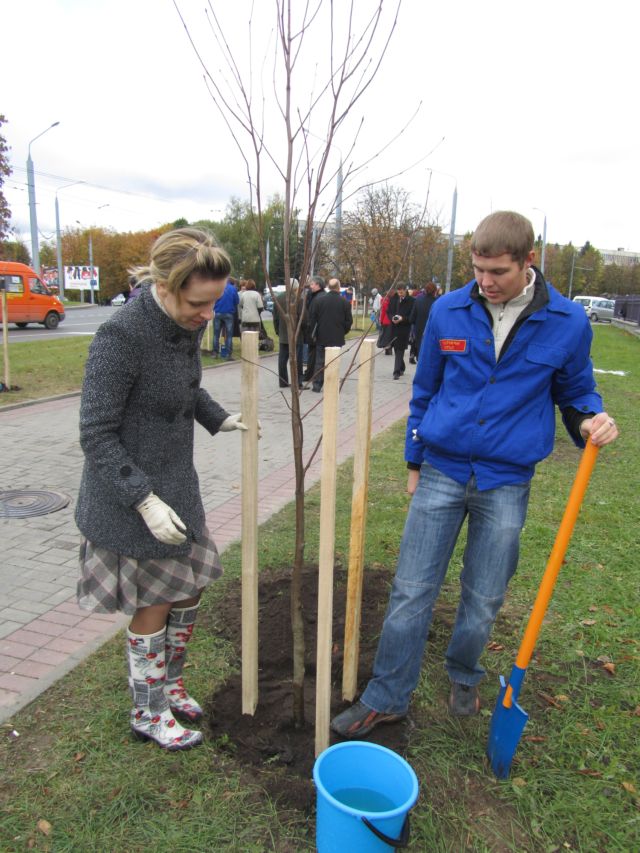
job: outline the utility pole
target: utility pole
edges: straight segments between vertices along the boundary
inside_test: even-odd
[[[457,202],[457,182],[456,184],[453,195],[451,220],[447,261],[447,271],[445,288],[445,292],[450,292],[452,279],[453,257],[455,237],[455,226]]]
[[[39,251],[38,232],[36,208],[34,171],[33,162],[31,156],[31,145],[39,138],[51,129],[59,125],[59,121],[56,121],[31,140],[28,145],[27,172],[28,192],[32,255],[32,265],[38,275],[40,272],[40,264]]]

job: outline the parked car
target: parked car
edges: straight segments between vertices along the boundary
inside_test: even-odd
[[[126,300],[124,294],[120,293],[112,298],[110,304],[113,306],[120,306],[124,304]]]
[[[601,297],[583,296],[576,296],[573,301],[583,305],[587,314],[592,322],[607,321],[611,322],[614,316],[615,301]]]
[[[8,322],[14,323],[20,328],[24,328],[30,323],[39,323],[51,330],[56,329],[65,318],[64,307],[58,296],[54,295],[31,267],[21,263],[0,261],[0,290],[6,291],[7,315]],[[2,311],[0,303],[0,321],[2,318]]]

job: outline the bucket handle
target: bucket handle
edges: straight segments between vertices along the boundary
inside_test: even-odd
[[[361,819],[365,825],[371,832],[388,845],[394,848],[404,848],[408,846],[410,827],[410,816],[407,812],[399,839],[392,838],[383,833],[370,822],[371,821],[362,815]]]

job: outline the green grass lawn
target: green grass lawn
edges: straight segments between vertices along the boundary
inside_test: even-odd
[[[537,468],[522,545],[520,565],[483,661],[489,675],[481,685],[483,710],[477,719],[451,719],[446,712],[447,681],[441,664],[456,598],[463,543],[456,550],[434,619],[433,633],[411,710],[415,723],[406,755],[419,777],[422,793],[412,816],[410,851],[598,851],[635,852],[640,846],[640,676],[638,522],[639,398],[639,340],[612,327],[596,327],[593,356],[596,369],[626,371],[626,375],[600,374],[599,387],[623,434],[619,442],[601,452],[519,700],[530,716],[508,781],[496,781],[483,756],[500,673],[508,675],[559,523],[580,455],[560,429],[554,454]],[[121,638],[116,637],[0,729],[0,850],[99,851],[312,851],[315,817],[284,810],[214,741],[186,754],[165,754],[151,745],[135,745],[127,731],[128,700]],[[408,501],[402,450],[404,425],[400,423],[376,439],[372,448],[366,556],[367,572],[394,567]],[[189,679],[195,696],[210,694],[239,663],[226,644],[204,631],[196,631],[190,652]],[[293,547],[293,508],[289,505],[260,530],[260,566],[290,566]],[[336,564],[347,564],[352,470],[348,462],[339,469],[336,544]],[[215,612],[216,600],[240,572],[240,548],[235,546],[225,553],[225,579],[206,592],[204,612]],[[308,493],[307,560],[317,560],[319,489]]]

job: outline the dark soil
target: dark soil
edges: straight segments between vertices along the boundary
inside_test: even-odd
[[[255,716],[242,714],[241,675],[233,676],[207,701],[205,711],[210,736],[239,763],[251,768],[251,773],[282,806],[310,812],[315,798],[315,790],[311,781],[315,746],[315,666],[316,656],[317,570],[315,566],[305,568],[303,587],[307,672],[305,687],[305,727],[295,729],[292,720],[292,646],[290,616],[290,573],[281,571],[262,571],[259,584],[259,646],[260,652],[259,701]],[[388,598],[391,572],[372,570],[367,572],[363,596],[359,671],[361,680],[359,691],[363,689],[370,674]],[[332,676],[332,715],[347,707],[341,696],[346,580],[346,572],[335,569]],[[230,586],[223,599],[216,603],[216,611],[224,614],[225,625],[217,630],[218,635],[232,642],[240,654],[240,583]],[[405,753],[411,722],[407,721],[376,728],[375,741],[401,754]],[[332,735],[332,743],[339,741]]]

